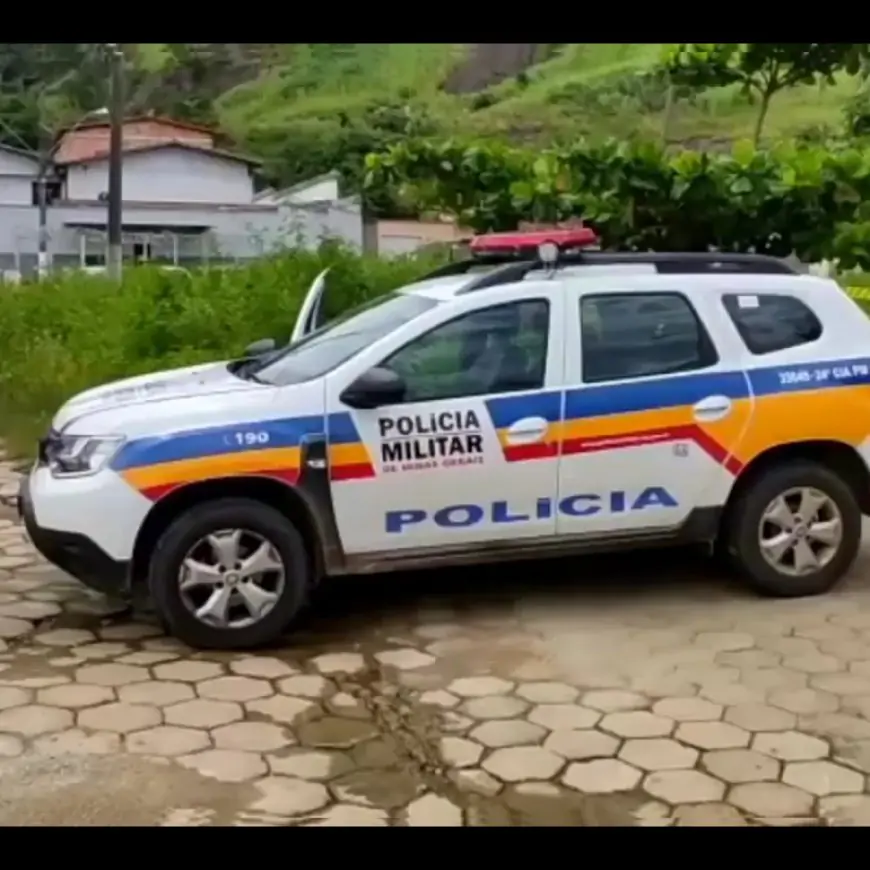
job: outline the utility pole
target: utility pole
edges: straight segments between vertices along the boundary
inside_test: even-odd
[[[122,275],[123,248],[122,243],[122,187],[123,129],[125,105],[124,86],[124,55],[119,44],[108,44],[111,66],[109,112],[110,116],[110,146],[108,176],[107,234],[108,238],[107,263],[108,276],[120,282]]]

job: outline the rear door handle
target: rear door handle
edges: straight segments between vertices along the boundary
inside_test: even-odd
[[[546,419],[539,417],[531,417],[521,419],[510,426],[506,433],[506,440],[509,445],[517,445],[533,443],[540,441],[546,436],[550,425]]]
[[[722,419],[728,415],[732,409],[732,400],[726,396],[720,395],[713,395],[705,398],[696,403],[693,407],[693,415],[695,419],[700,422],[710,422]]]

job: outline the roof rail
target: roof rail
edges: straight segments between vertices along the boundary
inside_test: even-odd
[[[670,252],[588,252],[563,254],[556,265],[556,270],[565,267],[621,265],[652,265],[659,274],[799,274],[793,266],[781,259],[765,255],[739,253],[701,252],[674,253]],[[476,266],[486,265],[496,267],[482,274],[459,291],[457,295],[472,292],[490,287],[522,280],[530,272],[554,268],[538,259],[521,261],[510,258],[500,262],[489,259],[484,262],[472,259],[451,264],[425,277],[429,278],[465,274]]]

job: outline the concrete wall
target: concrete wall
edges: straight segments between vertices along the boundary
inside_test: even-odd
[[[123,216],[125,224],[188,226],[206,226],[211,228],[203,241],[198,237],[183,237],[179,247],[180,260],[192,266],[205,257],[210,260],[244,260],[267,254],[283,247],[303,246],[313,248],[327,238],[337,238],[355,247],[361,247],[363,232],[360,209],[354,202],[341,202],[324,207],[264,206],[253,205],[217,207],[125,202]],[[27,274],[35,270],[36,262],[38,217],[37,208],[0,204],[0,270],[18,269]],[[106,205],[101,203],[55,204],[48,211],[49,250],[55,267],[79,265],[80,234],[66,223],[106,224]],[[166,257],[171,247],[167,240],[160,255]],[[99,250],[99,240],[90,246],[91,251]]]
[[[25,205],[32,205],[32,185],[38,175],[38,165],[36,160],[0,148],[0,204]]]
[[[137,202],[178,203],[251,204],[254,194],[253,181],[248,165],[205,153],[170,147],[157,151],[125,154],[123,166],[123,199]],[[66,183],[65,198],[74,201],[97,201],[100,195],[108,190],[108,160],[69,165]]]
[[[428,244],[454,242],[467,237],[471,232],[462,229],[451,223],[435,221],[389,220],[377,221],[377,252],[385,256],[392,256],[410,253]]]

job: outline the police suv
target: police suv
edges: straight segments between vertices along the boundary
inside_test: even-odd
[[[786,597],[822,593],[834,585],[857,556],[863,514],[870,514],[870,321],[832,280],[802,275],[775,258],[733,254],[627,254],[589,250],[595,234],[582,230],[478,237],[468,258],[330,322],[322,323],[323,275],[312,285],[288,347],[259,341],[243,359],[137,377],[84,392],[61,407],[20,492],[19,507],[34,544],[47,559],[94,588],[115,594],[147,589],[168,630],[195,647],[240,648],[266,643],[286,630],[321,577],[574,553],[633,545],[700,543],[719,548],[760,593]]]

